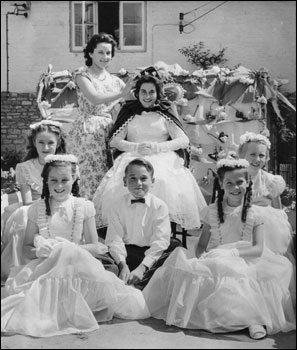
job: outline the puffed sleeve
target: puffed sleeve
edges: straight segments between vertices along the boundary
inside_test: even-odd
[[[204,223],[210,224],[210,210],[209,206],[205,207],[200,211],[200,217],[201,221],[206,222]]]
[[[29,170],[26,166],[26,163],[18,163],[15,170],[16,172],[16,183],[20,185],[24,185],[28,184],[30,176],[29,175]]]
[[[39,200],[33,202],[33,204],[29,206],[27,216],[28,214],[28,219],[37,224],[39,209]]]
[[[267,184],[267,188],[272,197],[274,198],[278,196],[285,190],[286,184],[286,183],[281,175],[271,175],[273,176]]]
[[[89,200],[85,200],[84,207],[84,219],[87,220],[95,216],[95,208],[93,202],[92,202]]]

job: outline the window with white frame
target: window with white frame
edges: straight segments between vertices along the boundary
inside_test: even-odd
[[[73,51],[82,51],[88,41],[93,34],[100,32],[105,32],[113,35],[118,43],[118,49],[121,51],[145,51],[145,25],[146,21],[145,10],[145,1],[71,1],[71,47]]]

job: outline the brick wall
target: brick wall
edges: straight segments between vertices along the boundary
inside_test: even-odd
[[[6,92],[2,92],[1,95],[1,153],[8,151],[26,153],[27,134],[29,129],[29,125],[40,120],[41,119],[36,101],[36,95],[33,93],[11,93],[7,96]]]

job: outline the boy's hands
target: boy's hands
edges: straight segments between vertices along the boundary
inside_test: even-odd
[[[125,284],[129,284],[132,285],[141,280],[142,280],[144,274],[146,270],[147,269],[145,265],[141,264],[135,269],[131,272],[130,271],[128,265],[124,262],[120,262],[119,266],[120,270],[119,278],[124,281]]]
[[[143,279],[143,276],[146,270],[146,266],[142,264],[141,263],[138,267],[131,272],[128,280],[128,284],[132,284],[132,285],[139,281]]]
[[[142,155],[150,155],[158,152],[158,144],[155,142],[143,142],[139,144],[137,148],[137,152]]]

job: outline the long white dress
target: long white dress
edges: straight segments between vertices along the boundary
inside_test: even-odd
[[[271,174],[263,170],[260,170],[255,177],[252,178],[253,184],[253,200],[256,205],[258,200],[265,199],[266,206],[257,205],[257,211],[264,221],[265,237],[265,242],[266,246],[276,253],[284,254],[293,261],[292,242],[292,229],[288,219],[288,217],[284,210],[275,208],[271,206],[271,200],[279,195],[284,191],[286,184],[282,176]]]
[[[114,317],[129,319],[140,319],[150,317],[141,291],[127,285],[114,274],[104,269],[102,263],[78,245],[83,241],[83,223],[95,214],[93,203],[82,198],[75,198],[71,196],[67,201],[53,209],[53,213],[49,220],[45,213],[45,204],[43,200],[39,200],[33,204],[29,210],[28,215],[30,220],[37,222],[40,234],[46,238],[64,237],[66,240],[57,244],[48,258],[36,258],[24,266],[14,267],[6,282],[4,293],[6,297],[1,300],[1,332],[16,333],[39,337],[47,337],[57,335],[91,331],[99,328],[97,322],[109,321]]]
[[[5,278],[8,276],[9,272],[12,267],[24,264],[26,261],[22,254],[22,248],[27,221],[27,215],[29,206],[23,206],[22,203],[15,203],[5,208],[3,216],[3,234],[1,238],[2,251],[1,254],[1,278]],[[31,188],[32,200],[34,201],[40,198],[42,190],[42,181],[41,174],[43,167],[39,162],[37,158],[34,158],[21,163],[16,164],[16,183],[20,185],[27,185]]]
[[[294,308],[296,294],[295,283],[295,276],[291,262],[285,257],[266,248],[260,258],[223,257],[215,258],[197,258],[190,255],[189,251],[183,248],[176,248],[163,265],[155,273],[143,291],[149,309],[153,317],[165,320],[167,324],[190,329],[202,329],[214,332],[228,332],[240,330],[252,325],[266,325],[268,334],[274,334],[280,331],[285,332],[296,329],[296,322]],[[263,223],[261,219],[257,214],[257,210],[253,207],[249,210],[246,224],[241,223],[241,207],[235,209],[230,207],[224,208],[225,220],[224,224],[219,224],[216,204],[212,204],[202,212],[203,219],[211,225],[211,237],[206,251],[218,247],[224,249],[228,249],[252,244],[252,227]]]
[[[93,200],[96,211],[96,223],[98,227],[102,227],[107,226],[107,215],[113,201],[117,198],[128,192],[127,187],[124,187],[123,181],[125,166],[133,159],[137,157],[141,157],[146,159],[151,162],[154,168],[155,183],[153,185],[151,192],[162,200],[168,205],[169,209],[170,220],[178,224],[185,229],[195,229],[201,227],[200,217],[199,213],[206,205],[204,197],[193,175],[188,168],[184,167],[184,160],[174,151],[188,146],[189,142],[188,138],[184,133],[174,122],[157,112],[148,112],[144,111],[139,115],[135,115],[132,121],[126,123],[117,134],[112,138],[110,143],[111,147],[117,148],[121,141],[126,140],[127,150],[115,159],[113,167],[107,172],[96,191]],[[172,140],[167,142],[170,146],[164,148],[166,151],[143,156],[137,152],[137,144],[144,142],[153,142],[164,145],[167,141],[170,136]],[[129,150],[130,146],[135,146],[133,150]]]

